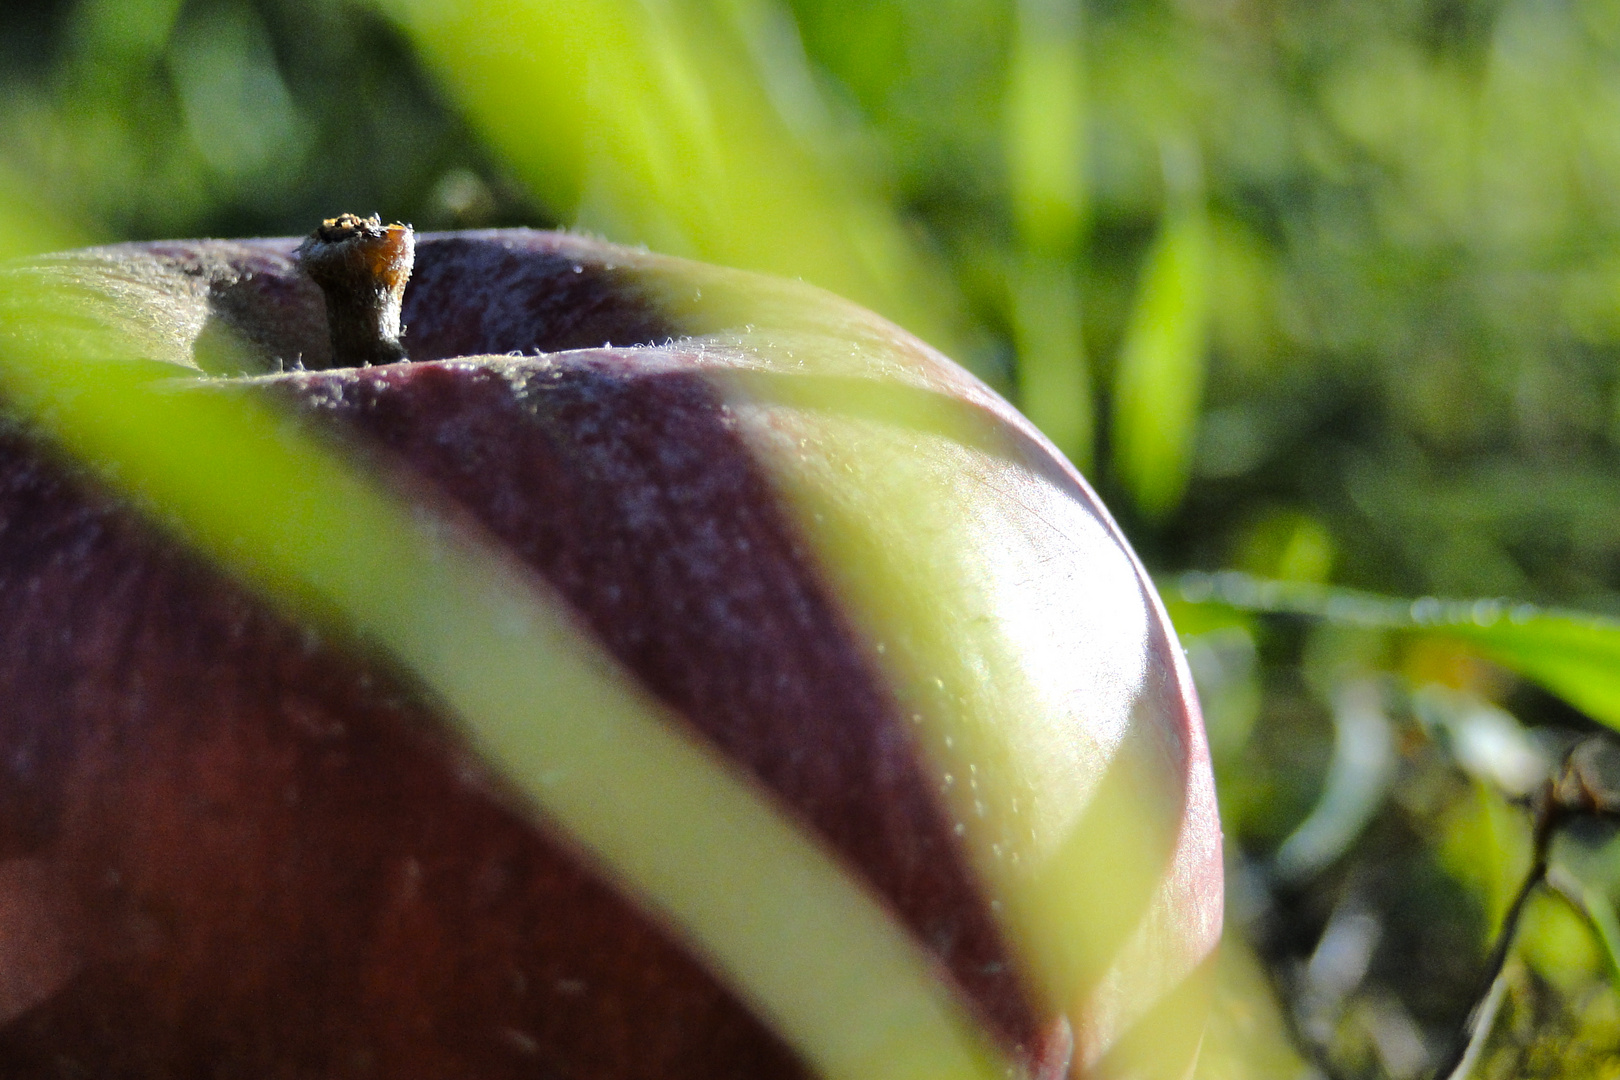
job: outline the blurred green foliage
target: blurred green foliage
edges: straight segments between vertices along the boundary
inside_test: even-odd
[[[373,210],[426,227],[571,223],[658,248],[807,278],[870,304],[946,347],[1022,402],[1110,496],[1155,564],[1277,572],[1256,540],[1288,516],[1327,537],[1338,581],[1403,594],[1504,595],[1620,612],[1620,489],[1609,476],[1620,420],[1614,364],[1620,345],[1620,14],[1607,2],[1408,2],[1301,4],[955,0],[420,3],[265,0],[35,0],[7,23],[0,66],[0,202],[9,252],[82,239],[295,232],[338,206]]]
[[[1620,617],[1620,5],[1611,0],[426,0],[26,0],[0,26],[0,257],[99,240],[305,232],[322,215],[373,210],[426,228],[565,223],[681,254],[797,276],[855,297],[939,344],[1017,400],[1098,485],[1151,565],[1165,571],[1241,571],[1263,578],[1182,578],[1170,594],[1204,697],[1232,854],[1232,924],[1263,959],[1268,985],[1235,935],[1206,1075],[1420,1075],[1471,1000],[1476,966],[1528,856],[1517,785],[1577,734],[1620,718],[1616,632],[1604,619],[1530,611],[1524,601]],[[1620,889],[1620,859],[1598,835],[1558,847],[1593,919],[1548,895],[1531,908],[1481,1075],[1589,1076],[1620,1071],[1620,1005],[1605,970],[1603,903]],[[1509,597],[1496,607],[1380,600],[1344,587],[1397,596]]]

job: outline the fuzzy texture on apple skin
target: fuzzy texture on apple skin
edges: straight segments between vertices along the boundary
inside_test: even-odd
[[[883,322],[814,291],[562,235],[506,232],[421,237],[405,304],[410,364],[279,373],[296,359],[318,370],[330,352],[319,294],[292,258],[296,241],[131,244],[43,260],[28,270],[107,301],[153,358],[219,376],[213,386],[272,396],[434,505],[447,505],[503,544],[554,588],[607,649],[856,869],[939,961],[1010,1055],[1036,1075],[1055,1075],[1068,1055],[1067,1011],[1080,1035],[1080,1065],[1107,1067],[1132,1028],[1198,987],[1220,920],[1219,828],[1185,665],[1159,606],[1095,496],[1013,410],[938,355]],[[0,1066],[7,1075],[790,1077],[803,1072],[793,1053],[462,749],[409,675],[332,627],[303,626],[170,539],[83,471],[14,427],[0,444]],[[1165,824],[1134,917],[1089,933],[1113,966],[1096,964],[1052,1002],[1054,978],[1038,972],[1045,943],[1019,940],[1017,872],[941,781],[968,766],[941,728],[971,743],[974,709],[930,698],[908,682],[901,634],[856,569],[830,566],[822,509],[837,518],[839,492],[821,473],[854,467],[834,453],[817,455],[854,429],[901,432],[923,451],[921,482],[961,495],[948,514],[1010,523],[1011,546],[1030,550],[1064,582],[1035,622],[1097,624],[1101,660],[1014,653],[1030,698],[1051,714],[1022,720],[1030,736],[996,757],[1004,787],[1024,792],[1031,857],[1083,829],[1086,801],[1103,796],[1128,744],[1162,788]],[[1105,595],[1135,629],[1109,643],[1106,618],[1051,605]],[[1029,587],[976,584],[954,596],[964,619]],[[910,681],[937,658],[913,642]]]

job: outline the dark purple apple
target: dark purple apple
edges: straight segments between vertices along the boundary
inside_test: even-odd
[[[1221,910],[1220,835],[1199,714],[1178,644],[1147,578],[1087,484],[1011,407],[946,359],[879,318],[813,289],[554,233],[508,231],[420,236],[403,305],[404,336],[375,347],[338,325],[291,240],[189,241],[96,248],[11,267],[0,288],[47,283],[71,293],[81,317],[121,327],[145,359],[173,365],[177,393],[230,391],[272,404],[426,507],[445,508],[553,589],[586,634],[693,735],[722,755],[855,876],[925,952],[992,1042],[1023,1075],[1186,1074],[1196,1053]],[[748,1078],[809,1076],[805,1054],[747,1007],[724,976],[483,761],[417,674],[331,619],[295,611],[178,540],[165,523],[26,423],[0,425],[0,1076],[22,1078]]]

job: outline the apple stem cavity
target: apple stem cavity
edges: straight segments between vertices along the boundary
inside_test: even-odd
[[[405,330],[400,321],[403,295],[414,264],[415,242],[413,227],[403,224],[383,225],[376,214],[366,218],[348,212],[323,221],[301,244],[297,253],[303,269],[324,293],[334,367],[364,367],[408,360],[406,349],[400,340]]]

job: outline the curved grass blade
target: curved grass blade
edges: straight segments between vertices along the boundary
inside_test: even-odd
[[[1408,600],[1307,583],[1261,579],[1235,572],[1185,575],[1178,581],[1181,598],[1188,603],[1214,604],[1245,611],[1305,616],[1337,623],[1404,634],[1443,637],[1466,644],[1485,657],[1537,683],[1603,724],[1620,730],[1620,621],[1595,615],[1491,599],[1456,601],[1426,597]]]
[[[783,65],[804,66],[792,83],[801,89],[815,86],[803,56],[747,37],[771,12],[738,13],[730,20],[705,5],[607,0],[376,0],[376,5],[403,27],[459,104],[552,211],[621,242],[644,243],[662,251],[811,281],[881,312],[949,353],[959,329],[946,277],[920,254],[889,206],[846,174],[830,141],[791,115],[793,95],[771,91]]]

